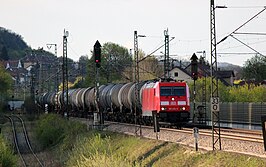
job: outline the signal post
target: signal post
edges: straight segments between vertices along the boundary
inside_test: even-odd
[[[100,66],[101,58],[101,45],[98,40],[97,40],[94,46],[94,51],[95,67],[95,74],[96,72],[95,79],[95,97],[96,111],[94,113],[94,126],[102,126],[104,123],[103,114],[101,109],[100,111],[99,104],[99,69],[101,65]]]
[[[191,75],[193,79],[194,82],[193,87],[193,110],[192,121],[194,124],[195,120],[196,104],[195,102],[196,98],[195,100],[196,96],[196,87],[195,82],[198,78],[198,61],[197,61],[198,59],[195,53],[194,53],[191,58],[190,61],[191,59]]]

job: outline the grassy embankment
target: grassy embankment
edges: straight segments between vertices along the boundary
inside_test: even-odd
[[[204,151],[196,152],[191,148],[184,147],[174,143],[137,138],[130,136],[108,132],[86,131],[86,127],[79,123],[62,119],[54,115],[46,115],[39,120],[39,124],[36,129],[39,140],[43,147],[52,147],[57,156],[56,158],[61,160],[61,166],[78,166],[82,167],[93,166],[101,166],[106,167],[121,166],[165,166],[169,167],[174,166],[233,166],[257,167],[266,166],[266,160],[251,156],[225,152],[210,152]]]
[[[11,148],[7,141],[5,140],[2,134],[0,134],[0,167],[15,167],[17,164],[17,158],[13,153]]]

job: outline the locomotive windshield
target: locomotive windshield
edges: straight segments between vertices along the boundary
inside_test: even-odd
[[[163,96],[184,96],[186,95],[185,91],[187,89],[183,86],[178,86],[172,87],[162,86],[160,89],[160,95]]]

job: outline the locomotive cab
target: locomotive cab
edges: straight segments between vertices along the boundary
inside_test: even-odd
[[[159,116],[163,121],[173,123],[185,122],[188,121],[189,117],[190,104],[189,103],[189,93],[187,84],[182,82],[182,83],[177,82],[173,83],[169,83],[161,82],[163,83],[159,83],[159,91],[158,89],[160,96],[160,103]]]

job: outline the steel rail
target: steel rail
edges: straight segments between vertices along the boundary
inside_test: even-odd
[[[25,139],[26,142],[28,147],[30,150],[32,154],[38,162],[41,167],[44,167],[44,165],[43,165],[38,157],[34,152],[30,143],[30,140],[29,140],[27,131],[25,127],[25,124],[22,118],[18,116],[14,116],[16,117],[21,121],[24,135]]]
[[[27,167],[25,160],[22,155],[19,148],[18,144],[17,135],[13,119],[9,116],[5,115],[5,117],[6,117],[10,120],[12,128],[13,134],[13,138],[14,142],[17,152],[19,155],[20,159],[21,159],[24,166]]]
[[[263,139],[262,136],[249,136],[237,134],[227,133],[227,135],[224,131],[224,133],[221,133],[221,137],[225,139],[230,139],[234,140],[247,141],[252,142],[263,143]],[[186,128],[180,129],[163,128],[159,128],[162,130],[172,132],[177,132],[191,134],[192,136],[193,132],[193,129]],[[204,129],[200,129],[199,131],[199,135],[208,136],[212,137],[212,131]],[[134,126],[134,125],[126,123],[114,122],[109,121],[105,121],[106,123],[119,125],[130,126]],[[154,128],[150,126],[142,126],[143,128],[152,129]],[[223,132],[223,129],[220,131]]]
[[[19,147],[17,136],[17,132],[15,127],[14,118],[11,117],[16,117],[20,122],[22,126],[23,133],[27,146],[31,153],[37,161],[40,166],[43,167],[45,166],[41,163],[41,161],[40,160],[34,152],[30,143],[24,121],[23,120],[23,119],[18,116],[14,115],[10,116],[4,116],[7,117],[10,121],[12,126],[13,132],[13,136],[15,145],[18,153],[22,161],[24,166],[26,167],[28,166],[26,161],[22,154],[21,155],[21,151]]]

